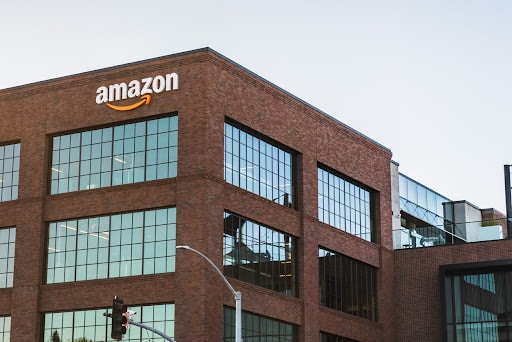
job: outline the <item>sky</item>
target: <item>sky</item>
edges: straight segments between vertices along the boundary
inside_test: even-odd
[[[0,89],[41,81],[206,47],[210,48],[390,149],[402,173],[452,200],[465,200],[481,208],[494,208],[506,214],[503,165],[512,163],[511,139],[512,117],[512,1],[508,0],[274,0],[247,1],[241,0],[146,0],[91,0],[83,1],[45,0],[27,0],[6,2],[0,11]]]

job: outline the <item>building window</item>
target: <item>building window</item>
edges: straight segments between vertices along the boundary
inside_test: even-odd
[[[10,341],[11,321],[11,317],[9,316],[0,317],[0,341],[4,342],[8,342]]]
[[[355,340],[339,336],[322,332],[320,334],[320,342],[357,342],[359,341]]]
[[[48,229],[47,284],[140,275],[171,272],[175,272],[176,216],[176,208],[169,208],[71,220],[50,223]]]
[[[294,325],[262,316],[243,311],[242,314],[242,337],[243,341],[259,342],[272,341],[286,341],[293,342],[297,341],[297,329]],[[236,320],[234,308],[224,307],[224,342],[235,342],[235,324]]]
[[[452,342],[471,341],[512,341],[512,265],[508,260],[506,264],[486,263],[446,266],[441,266],[441,279],[444,284],[443,288],[445,332],[445,339]]]
[[[318,168],[318,217],[320,221],[340,229],[368,241],[374,241],[372,211],[371,195],[369,191],[322,168]]]
[[[13,285],[14,260],[15,254],[15,242],[16,228],[0,228],[0,288],[5,288],[12,287]]]
[[[174,116],[82,132],[53,137],[53,145],[51,175],[51,194],[65,193],[82,190],[176,177],[177,171],[178,117]]]
[[[320,248],[319,251],[319,271],[320,293],[320,301],[321,305],[373,321],[377,321],[377,269],[367,264],[349,257]]]
[[[20,162],[20,143],[6,145],[0,146],[0,202],[15,200],[18,198],[19,166]]]
[[[285,234],[233,214],[225,212],[224,217],[224,274],[228,276],[292,296],[296,295],[296,239],[292,236]]]
[[[68,312],[62,312],[46,313],[44,316],[44,341],[79,341],[83,342],[102,341],[111,341],[111,319],[102,315],[107,311],[110,312],[110,307],[108,310],[104,309],[91,310]],[[175,311],[174,304],[159,304],[147,306],[130,306],[129,309],[138,313],[131,319],[142,322],[164,333],[169,336],[174,336],[174,331]],[[136,327],[127,329],[127,333],[123,336],[123,340],[136,341],[160,341],[164,339],[150,331]]]
[[[224,155],[224,175],[225,181],[229,183],[268,199],[286,206],[292,206],[293,199],[292,155],[276,145],[265,141],[245,131],[225,122],[224,139],[225,152]]]

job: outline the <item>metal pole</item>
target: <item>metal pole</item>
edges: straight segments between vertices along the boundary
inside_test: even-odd
[[[144,329],[149,330],[157,334],[162,337],[171,342],[176,342],[173,338],[158,330],[157,329],[142,323],[136,322],[129,318],[128,323],[139,327]],[[105,312],[107,313],[103,313],[103,316],[110,317],[111,319],[112,315],[112,314]]]
[[[130,318],[129,323],[130,325],[134,325],[151,331],[161,336],[167,340],[167,341],[176,342],[173,338],[158,330],[150,326],[146,325],[142,323],[136,322],[131,319]]]
[[[511,174],[512,170],[511,169],[511,165],[504,165],[505,187],[506,210],[507,222],[507,237],[508,239],[512,239],[512,195]]]
[[[185,245],[176,246],[177,249],[181,248],[182,249],[186,249],[194,252],[202,257],[208,261],[209,263],[219,275],[223,280],[234,296],[236,305],[235,307],[236,311],[235,312],[236,316],[235,323],[235,342],[242,342],[242,297],[241,292],[235,291],[231,284],[228,281],[223,274],[215,264],[205,255],[197,250],[194,249],[189,246]]]

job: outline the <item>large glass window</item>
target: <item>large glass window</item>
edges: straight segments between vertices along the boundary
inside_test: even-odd
[[[96,310],[89,310],[69,312],[62,312],[46,313],[44,316],[44,337],[43,341],[63,341],[78,341],[82,342],[105,341],[111,341],[111,319],[102,315],[109,310],[101,309]],[[158,330],[169,336],[174,336],[174,329],[175,311],[174,304],[157,304],[159,305],[141,306],[130,306],[129,309],[138,312],[132,318],[134,321],[141,322]],[[127,329],[127,333],[123,336],[123,340],[132,341],[166,341],[162,337],[148,330],[142,329],[138,327],[132,326]]]
[[[355,340],[351,339],[335,335],[322,332],[320,334],[320,342],[358,342]]]
[[[444,281],[444,293],[446,340],[451,342],[484,341],[502,342],[512,340],[512,266],[491,266],[486,268],[448,271],[441,277]]]
[[[245,131],[225,122],[224,137],[224,147],[225,151],[224,160],[224,177],[226,182],[241,187],[241,188],[286,206],[291,206],[293,202],[292,158],[291,154],[271,143],[265,141]]]
[[[15,242],[16,228],[0,228],[0,288],[5,288],[14,286],[13,285],[14,259],[15,253]]]
[[[224,217],[224,271],[225,275],[292,296],[295,296],[296,270],[296,239],[292,236],[285,234],[233,214],[225,212]]]
[[[20,143],[14,143],[16,144],[0,145],[0,202],[14,200],[18,198],[19,165],[20,161]]]
[[[53,137],[53,145],[51,175],[51,194],[63,193],[160,179],[176,177],[177,173],[178,117],[174,116],[82,132]]]
[[[50,223],[48,228],[47,283],[56,283],[86,280],[171,272],[175,272],[176,216],[175,208],[152,210],[89,218],[70,220]]]
[[[374,240],[373,227],[371,195],[369,191],[324,169],[318,167],[318,220],[357,236],[365,240],[370,241]]]
[[[242,337],[243,341],[260,342],[274,341],[287,342],[292,342],[297,341],[297,337],[296,326],[291,324],[243,311],[242,314]],[[224,307],[224,342],[235,342],[235,322],[236,320],[234,308]]]
[[[8,342],[10,341],[11,321],[11,317],[9,316],[0,317],[0,342]]]
[[[362,262],[340,254],[320,248],[319,251],[319,267],[320,299],[321,305],[373,321],[377,321],[377,269],[374,267]]]

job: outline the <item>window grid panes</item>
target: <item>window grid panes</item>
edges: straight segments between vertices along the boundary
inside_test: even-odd
[[[318,168],[318,217],[320,221],[359,237],[368,241],[373,241],[373,223],[371,213],[372,209],[370,192],[356,185],[321,168]]]
[[[58,341],[79,341],[83,342],[102,341],[114,341],[111,337],[111,319],[102,315],[107,311],[111,314],[111,308],[107,309],[87,310],[82,311],[46,313],[44,316],[44,337],[43,341],[47,342]],[[129,306],[129,309],[138,313],[131,318],[135,321],[141,322],[158,330],[169,336],[174,336],[174,331],[175,309],[174,304],[158,304],[147,306]],[[135,326],[127,328],[127,332],[122,339],[124,341],[165,341],[164,338],[148,330],[142,329]]]
[[[357,342],[359,341],[355,340],[339,336],[322,332],[320,334],[320,342]]]
[[[297,341],[297,329],[294,325],[262,316],[243,311],[242,314],[242,337],[243,341],[260,342],[274,341],[287,342],[293,342]],[[236,320],[234,308],[224,307],[224,342],[235,342],[235,322]]]
[[[20,155],[20,143],[14,143],[16,144],[0,145],[0,202],[15,200],[18,198],[19,173]]]
[[[224,147],[225,151],[224,160],[224,175],[225,181],[229,183],[268,199],[286,206],[291,206],[293,202],[292,155],[277,146],[260,139],[232,125],[225,123],[224,138]]]
[[[160,209],[105,216],[63,221],[50,223],[48,228],[47,283],[57,283],[87,280],[172,272],[175,272],[176,218],[175,208]]]
[[[320,301],[321,305],[373,321],[377,321],[377,268],[349,257],[320,248],[319,251],[319,271],[320,293]]]
[[[5,288],[12,287],[13,285],[14,260],[15,254],[15,242],[16,228],[0,228],[0,288]]]
[[[53,137],[53,144],[51,174],[51,194],[63,193],[160,179],[176,177],[177,173],[178,117],[175,116],[128,124]]]
[[[292,296],[296,295],[295,285],[296,281],[296,238],[230,213],[224,212],[224,274],[268,289]]]
[[[488,341],[504,342],[512,340],[512,318],[509,313],[509,309],[512,305],[512,271],[503,269],[493,272],[488,270],[484,273],[471,273],[471,270],[466,273],[459,273],[447,274],[444,279],[446,286],[445,302],[447,341],[459,342]]]
[[[10,341],[11,321],[11,317],[9,316],[0,316],[0,342],[8,342]]]

